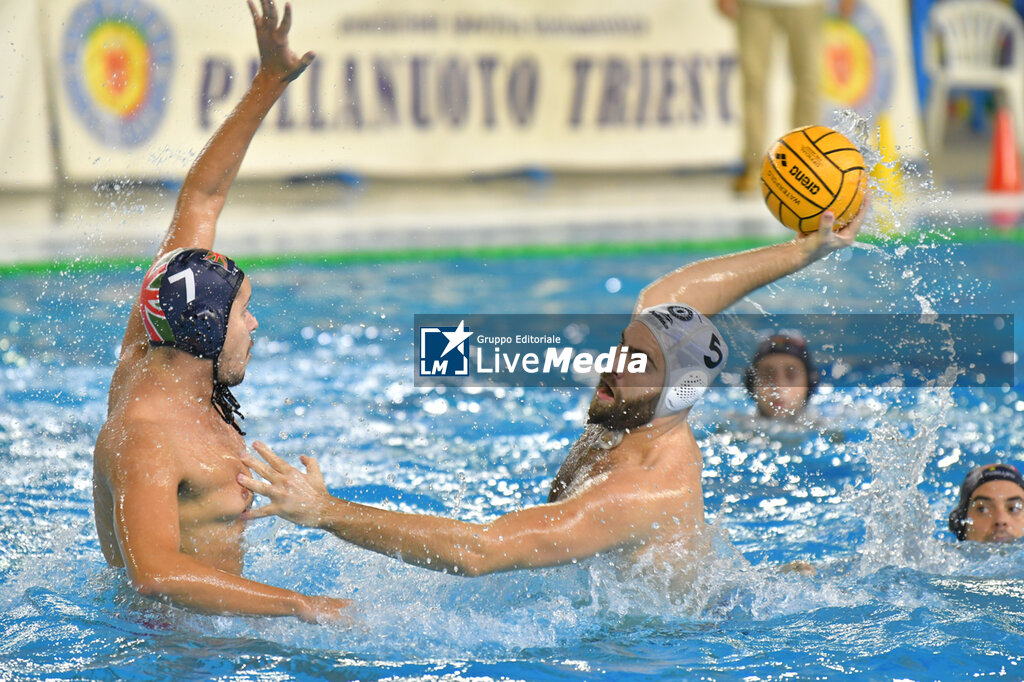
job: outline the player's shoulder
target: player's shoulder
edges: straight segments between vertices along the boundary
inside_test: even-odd
[[[689,457],[681,456],[677,453],[662,453],[658,456],[654,456],[631,462],[627,465],[616,469],[604,484],[609,494],[632,500],[645,507],[656,507],[662,502],[674,505],[680,499],[689,499],[695,495],[700,496],[701,466],[692,464]]]
[[[101,429],[94,452],[94,461],[97,469],[106,472],[111,478],[140,471],[155,475],[159,472],[176,470],[179,464],[177,454],[186,444],[183,439],[182,424],[158,419],[154,411],[143,409],[112,412]]]
[[[625,466],[615,467],[592,476],[574,486],[571,496],[597,504],[602,504],[606,501],[626,501],[651,500],[689,491],[684,477],[657,467],[630,464]]]

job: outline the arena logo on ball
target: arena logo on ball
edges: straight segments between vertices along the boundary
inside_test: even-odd
[[[68,19],[62,46],[62,78],[73,110],[92,134],[105,144],[138,146],[151,137],[164,115],[174,62],[172,34],[168,23],[156,9],[139,0],[93,0],[78,5]]]
[[[415,385],[455,385],[465,387],[494,386],[574,386],[590,384],[599,373],[646,373],[648,354],[633,350],[620,342],[622,332],[630,318],[617,315],[571,317],[562,315],[483,315],[463,316],[456,325],[453,318],[433,315],[417,315],[415,321],[417,370],[415,374]]]
[[[826,22],[824,35],[825,51],[823,84],[827,102],[827,113],[833,126],[837,123],[836,105],[853,109],[863,116],[878,115],[890,105],[894,73],[896,68],[891,45],[881,18],[864,2],[859,2],[848,22],[833,16]]]

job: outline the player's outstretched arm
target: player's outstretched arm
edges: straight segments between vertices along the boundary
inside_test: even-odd
[[[171,223],[159,247],[156,258],[177,247],[213,249],[217,221],[249,145],[263,119],[291,81],[298,77],[315,58],[311,51],[299,58],[290,48],[288,38],[291,22],[291,7],[286,2],[283,16],[279,19],[274,0],[260,0],[260,10],[249,0],[248,4],[255,28],[260,57],[260,64],[257,73],[244,96],[210,139],[186,175],[178,197]],[[145,332],[135,304],[132,308],[122,345],[125,350],[145,345]]]
[[[254,444],[267,463],[248,458],[242,461],[266,480],[239,475],[239,483],[270,499],[270,505],[245,513],[247,519],[276,514],[295,523],[330,531],[347,542],[426,568],[472,577],[502,571],[560,565],[626,545],[641,544],[657,527],[671,520],[670,509],[678,509],[678,504],[666,494],[637,495],[645,487],[629,477],[599,484],[561,502],[536,506],[508,514],[485,524],[468,523],[448,518],[402,513],[354,503],[330,496],[315,458],[302,457],[307,473],[294,468],[261,443]]]
[[[191,167],[183,183],[172,222],[157,255],[178,247],[213,248],[216,222],[250,143],[263,119],[291,81],[298,77],[315,58],[311,51],[299,58],[290,48],[288,38],[291,22],[291,8],[287,2],[280,20],[274,0],[261,0],[260,10],[249,0],[248,4],[255,28],[260,60],[258,71],[243,98],[214,134]]]
[[[633,313],[654,305],[675,302],[684,303],[709,316],[717,314],[747,294],[786,275],[790,274],[835,251],[853,244],[865,219],[869,202],[866,198],[858,215],[840,230],[833,231],[834,215],[830,212],[823,213],[817,231],[806,235],[800,234],[792,241],[699,261],[680,268],[654,281],[640,293]]]

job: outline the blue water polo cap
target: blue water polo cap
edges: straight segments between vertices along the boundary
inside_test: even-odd
[[[145,276],[140,299],[140,306],[144,324],[151,345],[173,347],[204,359],[216,359],[222,350],[226,337],[230,310],[245,275],[232,259],[212,251],[194,248],[186,249],[179,248],[167,253],[156,261]]]

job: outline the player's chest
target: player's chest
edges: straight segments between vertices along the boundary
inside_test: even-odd
[[[239,439],[215,437],[205,441],[191,441],[183,446],[183,450],[178,453],[182,476],[178,491],[182,501],[197,500],[226,491],[238,493],[243,489],[237,482],[237,475],[248,474],[250,470],[241,462],[241,457],[245,454],[244,443]]]

